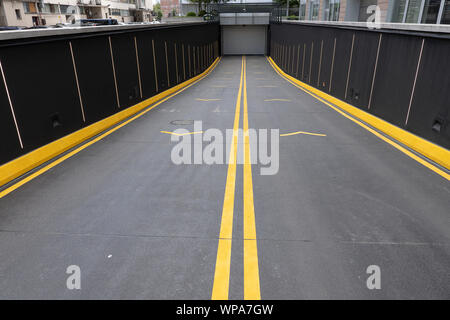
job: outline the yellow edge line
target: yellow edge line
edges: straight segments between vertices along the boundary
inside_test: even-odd
[[[250,157],[250,145],[248,117],[247,87],[246,84],[246,60],[244,55],[244,80],[243,99],[244,111],[243,116],[244,146],[243,185],[243,205],[244,209],[243,213],[244,217],[244,221],[243,225],[244,229],[244,244],[243,248],[244,252],[244,300],[261,300],[257,246],[255,217],[252,173]]]
[[[391,137],[406,145],[410,148],[448,169],[450,166],[450,151],[445,149],[391,124],[381,119],[367,113],[321,91],[301,82],[296,79],[285,74],[275,63],[269,56],[268,61],[277,73],[289,82],[328,106],[342,115],[356,123],[379,138],[391,145],[416,161],[448,180],[450,180],[450,175],[444,171],[421,158],[392,140],[384,136],[358,120],[350,116],[335,106],[336,105],[357,118],[362,120]],[[323,99],[330,101],[333,105]]]
[[[236,172],[236,164],[238,140],[238,133],[242,92],[244,62],[242,59],[240,83],[236,104],[233,132],[233,138],[231,143],[225,190],[219,239],[215,269],[212,296],[212,300],[227,300],[229,292],[229,284],[231,257],[232,232],[233,226],[233,217],[235,190]]]
[[[177,133],[166,131],[161,131],[159,132],[163,133],[179,136],[183,136],[193,134],[199,134],[205,132],[203,131],[194,132],[182,133]]]
[[[317,136],[326,136],[326,134],[311,133],[309,132],[298,131],[296,132],[288,133],[284,134],[280,134],[280,136],[288,136],[300,134],[310,135]]]
[[[0,198],[1,198],[55,166],[122,127],[145,114],[157,106],[188,88],[202,79],[212,71],[217,65],[221,58],[217,58],[211,66],[201,74],[178,85],[140,103],[98,122],[38,149],[27,154],[0,167],[0,185],[4,184],[69,149],[116,124],[130,116],[135,115],[133,117],[65,155],[35,172],[11,186],[0,192]],[[149,107],[148,105],[158,100],[160,100]]]

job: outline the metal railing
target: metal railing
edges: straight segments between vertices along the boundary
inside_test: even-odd
[[[270,23],[281,23],[281,15],[282,11],[281,7],[277,4],[261,4],[257,3],[245,4],[239,4],[215,3],[217,4],[209,4],[207,7],[207,12],[213,15],[218,16],[224,13],[236,14],[253,13],[269,13],[270,17],[269,16]]]

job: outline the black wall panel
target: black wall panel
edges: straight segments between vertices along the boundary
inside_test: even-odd
[[[413,85],[421,44],[421,39],[416,37],[412,37],[389,34],[385,34],[383,37],[379,55],[378,67],[375,81],[370,112],[398,126],[404,126]]]
[[[0,41],[0,55],[24,146],[21,150],[3,82],[0,85],[0,132],[2,139],[0,150],[0,164],[7,162],[21,155],[140,102],[168,88],[168,72],[171,87],[195,75],[191,64],[192,75],[189,75],[188,45],[191,51],[191,61],[194,45],[196,50],[196,74],[200,73],[199,54],[201,48],[202,56],[201,70],[206,69],[212,61],[207,54],[209,45],[219,40],[219,24],[181,24],[174,26],[154,26],[144,29],[124,30],[120,28],[115,31],[57,36],[9,41]],[[116,78],[120,107],[118,107],[114,74]],[[184,45],[185,70],[186,76],[183,71],[183,58],[182,45]],[[114,65],[111,59],[111,49],[112,48]],[[78,95],[77,77],[80,90]],[[167,44],[167,61],[165,44]],[[83,110],[80,102],[80,95],[83,106]],[[157,78],[155,79],[155,63]],[[75,73],[73,60],[76,66]],[[85,116],[84,122],[82,109]]]
[[[356,32],[355,36],[351,67],[346,101],[353,105],[367,110],[372,82],[378,46],[378,42],[379,38],[378,34],[370,32]]]
[[[284,23],[270,25],[271,56],[284,71],[300,80],[351,104],[416,134],[448,148],[450,147],[450,39],[449,35],[416,33],[390,30],[370,30],[359,28]],[[422,41],[424,44],[414,94],[407,122],[408,111],[421,49]],[[300,66],[292,68],[292,58]],[[292,57],[292,47],[297,49]]]
[[[19,125],[24,146],[24,151],[28,151],[68,134],[82,127],[83,121],[71,55],[68,41],[61,41],[51,43],[37,44],[27,48],[18,46],[3,48],[0,54],[11,98]]]
[[[319,82],[318,88],[324,91],[328,92],[329,88],[330,75],[333,56],[334,39],[330,33],[324,31],[322,35],[323,44],[322,55]]]
[[[446,40],[430,39],[426,39],[424,43],[424,48],[414,94],[407,126],[409,130],[430,140],[435,141],[444,146],[450,149],[450,61],[449,57],[450,53],[450,41]]]
[[[4,163],[15,157],[19,155],[21,151],[21,147],[16,130],[12,114],[4,84],[3,80],[0,74],[0,163]]]
[[[153,32],[142,32],[137,34],[136,37],[139,55],[139,60],[141,79],[142,88],[143,94],[143,99],[146,99],[156,94],[156,84],[154,62],[152,43],[152,38]]]
[[[349,64],[351,53],[352,40],[354,32],[352,31],[334,30],[336,42],[334,62],[331,84],[331,94],[339,98],[340,99],[344,100],[345,94],[346,84],[348,73]]]
[[[109,42],[107,37],[96,37],[81,39],[71,41],[75,61],[84,111],[85,113],[86,125],[96,122],[112,114],[118,110],[117,100],[115,90],[114,78],[110,53]]]
[[[116,76],[119,96],[119,100],[121,109],[129,107],[137,103],[142,100],[140,93],[138,71],[136,57],[136,51],[134,39],[134,34],[124,34],[122,35],[117,35],[111,36],[111,41],[114,59],[115,72]]]

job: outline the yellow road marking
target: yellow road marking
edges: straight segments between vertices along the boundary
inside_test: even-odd
[[[198,98],[195,100],[200,101],[219,101],[222,99],[204,99]]]
[[[268,102],[280,101],[285,102],[289,102],[292,100],[286,99],[280,99],[277,98],[273,99],[266,99],[263,101]]]
[[[190,83],[184,87],[179,85],[173,88],[182,88],[168,96],[162,99],[150,106],[143,110],[142,110],[127,120],[121,123],[115,127],[79,147],[40,169],[14,184],[0,192],[0,198],[2,198],[13,191],[59,164],[69,158],[95,143],[114,132],[131,122],[140,117],[159,105],[182,92],[206,77],[217,65],[220,61],[219,57],[212,66],[209,68],[202,74],[194,78],[195,80]],[[127,109],[134,108],[131,107]]]
[[[161,131],[159,132],[164,133],[178,136],[182,136],[186,135],[195,134],[203,133],[204,131],[193,132],[183,133],[177,133],[166,131]]]
[[[233,132],[233,138],[231,143],[228,168],[221,222],[220,232],[216,262],[212,295],[212,300],[227,300],[229,292],[229,283],[231,259],[232,230],[233,222],[233,217],[235,190],[236,170],[236,164],[238,141],[238,133],[243,80],[244,60],[242,59],[240,83],[236,104]]]
[[[413,153],[397,143],[381,134],[355,118],[354,118],[323,99],[330,99],[335,104],[351,114],[355,113],[366,122],[390,136],[404,143],[415,151],[428,157],[432,160],[442,165],[447,168],[450,160],[449,151],[426,141],[410,133],[362,111],[363,110],[354,110],[356,108],[341,101],[301,82],[292,78],[292,81],[275,63],[272,59],[268,57],[268,61],[275,71],[283,78],[300,89],[328,106],[343,116],[354,122],[365,129],[413,159],[446,179],[450,181],[450,174],[449,174]],[[321,98],[315,94],[308,91],[310,90],[325,98]]]
[[[288,133],[284,134],[280,134],[280,136],[288,136],[300,134],[310,135],[317,136],[326,136],[326,134],[313,133],[300,131],[298,131],[296,132]]]
[[[250,144],[248,118],[247,87],[246,86],[246,60],[244,55],[244,75],[243,98],[243,112],[244,150],[244,159],[243,172],[244,182],[243,181],[244,225],[244,300],[261,300],[258,260],[257,247],[254,203],[252,177],[252,173],[250,157]]]

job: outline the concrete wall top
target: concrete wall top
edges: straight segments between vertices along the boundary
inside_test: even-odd
[[[193,22],[185,23],[187,22],[173,23],[149,24],[117,25],[97,26],[89,27],[81,27],[59,28],[36,29],[5,31],[0,32],[0,41],[30,38],[46,37],[57,36],[80,35],[116,31],[126,31],[146,29],[152,29],[172,27],[176,26],[177,27],[206,24],[211,22]]]
[[[421,32],[428,32],[435,33],[450,34],[450,25],[428,24],[419,24],[397,23],[380,23],[380,28],[374,30],[396,30],[400,31]],[[322,25],[340,27],[355,27],[369,29],[366,22],[354,22],[344,21],[340,22],[330,21],[303,21],[283,20],[283,23],[295,24],[314,25]]]

